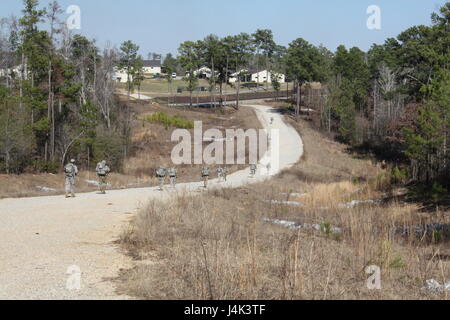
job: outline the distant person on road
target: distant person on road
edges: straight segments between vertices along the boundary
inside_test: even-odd
[[[218,181],[219,182],[221,182],[223,179],[223,173],[224,169],[220,167],[215,171],[217,171]]]
[[[101,194],[106,194],[107,181],[107,177],[110,172],[110,169],[105,160],[102,160],[104,161],[98,163],[96,169],[96,171],[98,178],[99,187]]]
[[[165,180],[167,173],[167,168],[166,170],[165,166],[160,166],[156,171],[156,177],[158,178],[159,182],[159,187],[162,192],[164,186]]]
[[[74,192],[75,186],[75,179],[78,174],[78,169],[76,165],[75,164],[75,160],[73,159],[65,166],[64,170],[65,180],[65,197],[68,198],[70,193],[73,198],[75,198],[75,190]]]
[[[201,171],[201,175],[204,183],[204,187],[206,190],[208,182],[210,174],[210,170],[209,167],[205,166],[203,166]]]
[[[273,124],[274,120],[273,116],[272,118],[271,116],[270,122],[271,126]]]
[[[252,178],[255,177],[257,169],[257,165],[255,164],[251,164],[250,169],[251,176]]]
[[[168,170],[168,174],[170,181],[170,185],[174,188],[175,188],[177,179],[177,169],[175,168],[171,168]]]
[[[222,173],[224,181],[226,182],[227,181],[228,169],[229,168],[224,167],[223,169],[223,173]]]

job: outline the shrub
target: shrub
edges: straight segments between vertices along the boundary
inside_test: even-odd
[[[98,132],[94,142],[93,143],[93,159],[95,163],[103,160],[107,160],[109,165],[111,166],[112,170],[117,171],[122,168],[122,160],[124,156],[124,143],[123,138],[113,133],[105,132]]]
[[[192,122],[176,116],[171,116],[163,112],[159,112],[155,113],[150,116],[145,117],[144,120],[145,121],[163,124],[167,130],[169,127],[173,127],[183,129],[190,129],[194,128],[194,123]]]
[[[437,202],[442,200],[448,193],[448,190],[444,187],[441,185],[437,183],[434,183],[431,189],[431,196],[433,199],[433,200]]]

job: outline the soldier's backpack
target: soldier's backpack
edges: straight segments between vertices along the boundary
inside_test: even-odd
[[[210,171],[208,167],[203,167],[202,170],[202,176],[208,176],[210,175]]]
[[[67,177],[73,177],[75,172],[74,173],[74,168],[72,164],[69,164],[64,168],[64,172]]]
[[[165,175],[165,170],[162,168],[158,168],[156,171],[157,176],[160,177],[164,177]]]
[[[100,176],[106,176],[107,174],[106,166],[104,166],[100,164],[98,168],[97,173]]]

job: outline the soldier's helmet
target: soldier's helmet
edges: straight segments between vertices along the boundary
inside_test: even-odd
[[[71,159],[70,162],[70,163],[74,164],[76,162],[75,159]]]
[[[103,165],[106,165],[107,161],[106,163],[106,160],[104,160],[100,163]]]

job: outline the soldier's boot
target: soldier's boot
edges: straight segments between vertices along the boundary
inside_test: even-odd
[[[65,198],[70,198],[69,194],[67,192],[65,195]]]
[[[76,197],[74,193],[72,193],[71,197],[74,198]]]

